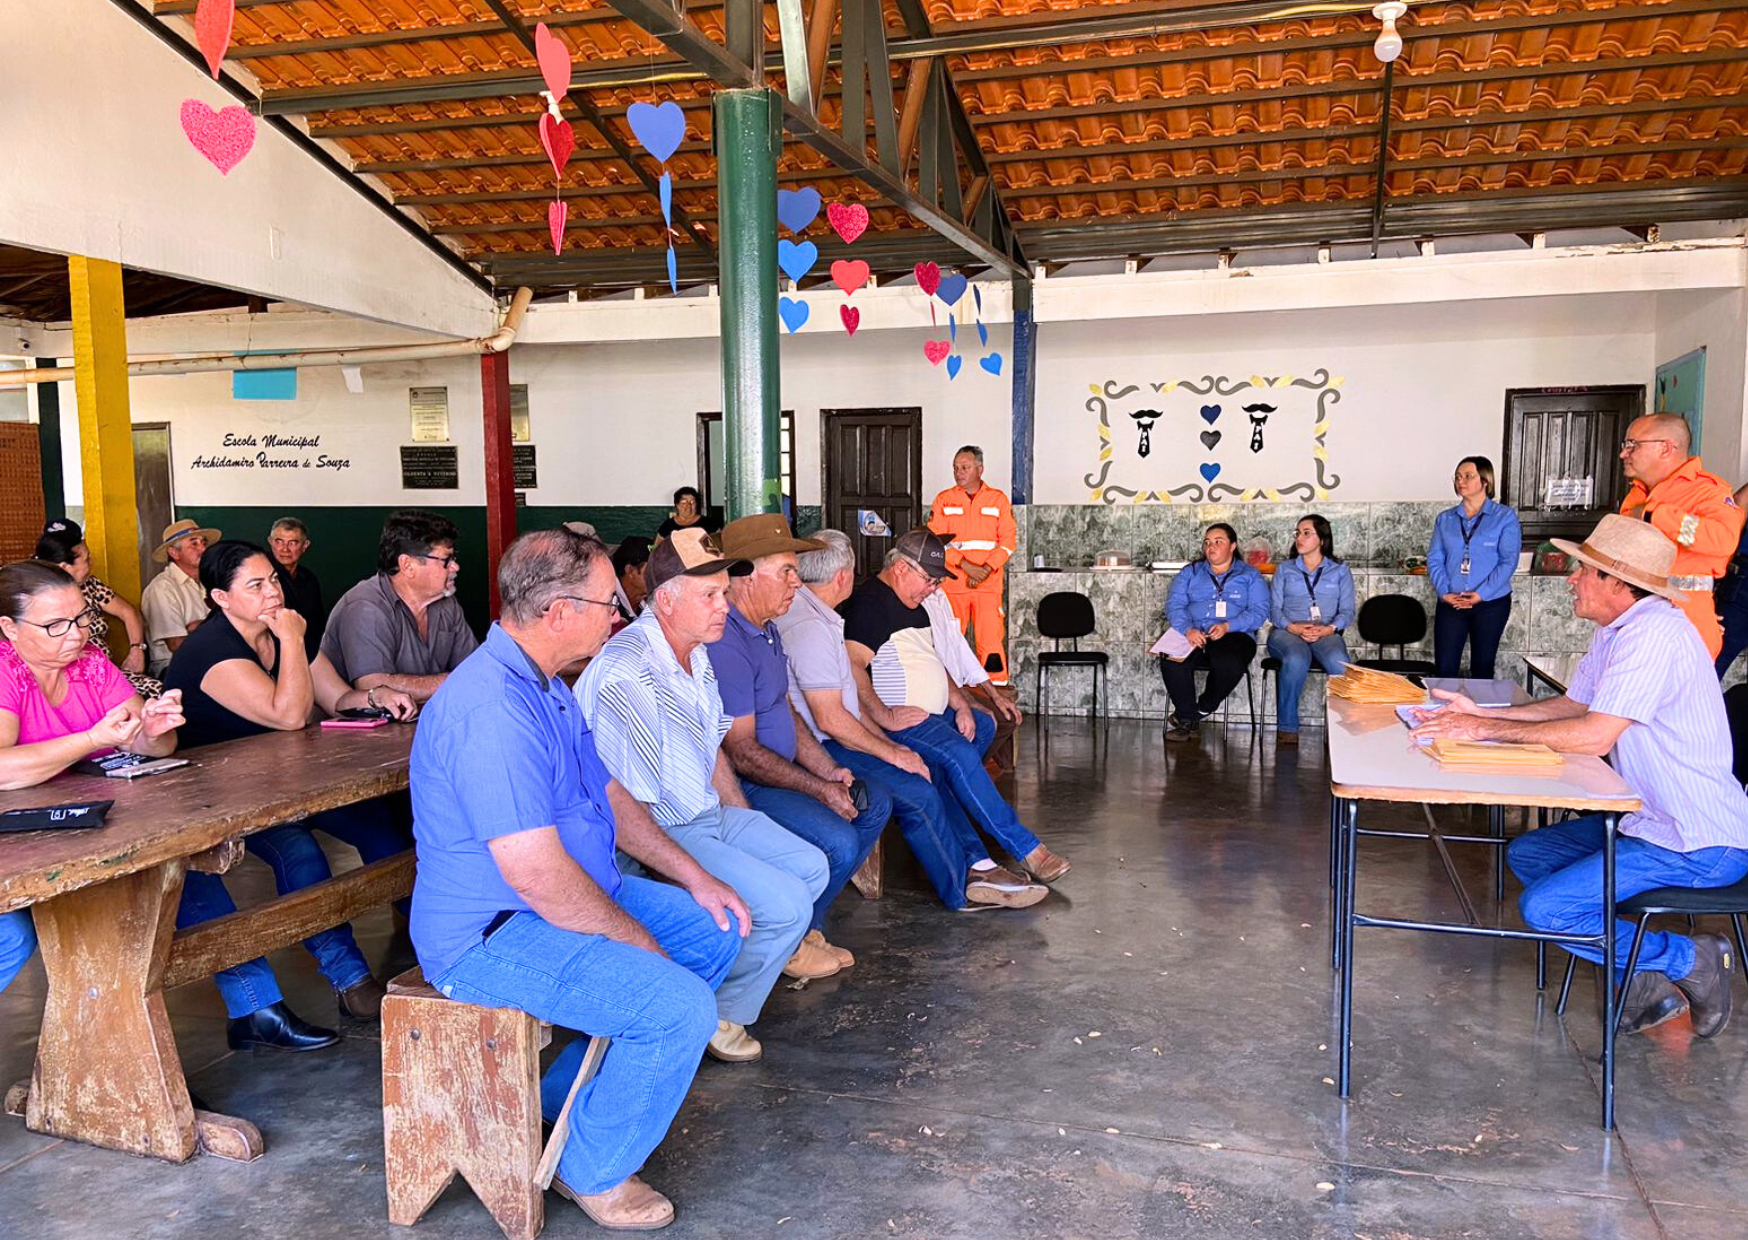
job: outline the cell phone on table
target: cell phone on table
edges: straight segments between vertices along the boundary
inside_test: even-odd
[[[113,778],[132,779],[162,773],[189,765],[189,759],[176,757],[152,758],[124,751],[115,751],[100,758],[90,758],[75,764],[75,769],[83,774]]]
[[[321,720],[320,727],[325,730],[370,730],[386,726],[393,720],[385,715],[362,718],[348,717],[347,712],[342,712],[338,717]]]
[[[385,707],[375,707],[368,706],[344,709],[337,712],[335,717],[340,720],[353,721],[366,721],[375,720],[390,721],[393,717],[392,711]]]

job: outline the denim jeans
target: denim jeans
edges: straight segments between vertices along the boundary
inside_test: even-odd
[[[1328,674],[1338,674],[1345,669],[1350,660],[1343,636],[1338,631],[1311,644],[1282,628],[1273,628],[1267,642],[1267,650],[1282,662],[1277,685],[1277,727],[1279,731],[1296,733],[1300,726],[1300,700],[1313,657]]]
[[[264,959],[258,958],[214,975],[229,1016],[241,1018],[282,999],[273,973]],[[191,871],[186,876],[176,920],[178,930],[236,910],[219,876]],[[32,916],[28,908],[0,915],[0,991],[4,991],[35,952],[36,940]]]
[[[1441,600],[1436,604],[1434,622],[1434,647],[1437,676],[1454,678],[1459,676],[1463,650],[1466,641],[1470,650],[1469,676],[1478,679],[1492,679],[1495,673],[1497,652],[1511,612],[1511,594],[1465,609],[1459,609]]]
[[[1748,646],[1748,583],[1739,577],[1728,597],[1720,599],[1718,610],[1723,631],[1723,641],[1715,666],[1718,677],[1722,680],[1732,663]]]
[[[830,873],[823,852],[757,811],[720,806],[687,823],[665,828],[668,835],[714,876],[734,889],[750,909],[754,923],[716,997],[720,1018],[743,1025],[754,1023],[781,970],[809,929],[815,899],[825,889]]]
[[[967,742],[959,732],[951,708],[912,727],[891,732],[892,739],[915,751],[929,764],[936,790],[949,790],[971,821],[995,838],[1010,855],[1020,861],[1041,844],[1038,838],[1020,822],[1014,810],[1004,799],[983,767],[983,757],[993,740],[996,728],[993,717],[982,711],[971,711],[976,723],[975,740]]]
[[[1519,904],[1525,923],[1533,929],[1568,934],[1599,934],[1602,922],[1604,816],[1594,813],[1536,830],[1514,839],[1507,849],[1507,862],[1526,887]],[[1709,888],[1727,886],[1748,875],[1748,848],[1710,847],[1683,854],[1624,834],[1616,842],[1616,900],[1659,887]],[[1685,978],[1694,966],[1693,940],[1682,935],[1653,931],[1646,934],[1638,964],[1639,971],[1661,972],[1673,979]],[[1615,929],[1617,967],[1623,973],[1633,934],[1633,922],[1616,918]],[[1585,960],[1601,963],[1601,949],[1575,945],[1566,949]]]
[[[904,838],[942,903],[952,910],[965,906],[964,890],[970,862],[985,859],[987,852],[951,791],[937,788],[931,781],[875,757],[849,748],[833,739],[823,743],[832,758],[862,779],[872,789],[878,785],[888,797]]]
[[[301,823],[275,827],[246,837],[246,849],[267,863],[273,872],[277,891],[283,895],[331,878],[330,865],[310,831],[319,829],[356,848],[365,864],[393,856],[413,846],[409,832],[397,820],[385,797],[314,814]],[[341,992],[371,977],[371,971],[347,924],[309,936],[303,942],[334,989]]]
[[[717,1028],[717,1007],[713,994],[742,948],[737,925],[724,932],[684,890],[644,878],[626,877],[616,900],[661,946],[667,957],[600,936],[558,929],[530,911],[514,915],[432,981],[436,988],[453,999],[485,1006],[516,1008],[563,1028],[613,1039],[596,1075],[579,1093],[569,1119],[570,1133],[557,1174],[577,1194],[603,1193],[637,1172],[668,1130],[694,1076],[706,1044]],[[559,1053],[541,1080],[544,1118],[554,1123],[586,1052],[587,1038],[578,1037]]]
[[[865,782],[869,807],[849,822],[811,795],[741,780],[742,790],[752,808],[766,815],[783,828],[818,847],[828,860],[828,879],[824,889],[816,898],[810,928],[823,931],[828,911],[879,838],[892,813],[891,799],[880,785]]]

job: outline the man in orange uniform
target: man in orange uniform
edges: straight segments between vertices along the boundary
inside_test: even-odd
[[[962,629],[966,629],[993,685],[1005,686],[1010,682],[1005,651],[1004,568],[1016,545],[1016,525],[1008,495],[983,483],[983,453],[981,447],[967,445],[954,454],[953,469],[956,485],[939,493],[931,506],[929,528],[948,542],[947,566],[955,572],[942,585]]]
[[[1692,621],[1715,660],[1722,645],[1722,633],[1712,592],[1714,581],[1723,575],[1736,551],[1744,522],[1744,511],[1735,503],[1729,483],[1703,468],[1700,457],[1691,455],[1691,434],[1684,418],[1671,414],[1651,414],[1631,423],[1620,452],[1625,474],[1633,483],[1621,509],[1623,515],[1647,521],[1677,544],[1677,552],[1670,584],[1686,594],[1682,609]]]

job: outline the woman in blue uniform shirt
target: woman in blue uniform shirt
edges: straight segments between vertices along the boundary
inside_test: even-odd
[[[1294,532],[1295,557],[1278,566],[1271,587],[1271,630],[1266,649],[1282,663],[1277,686],[1277,740],[1280,745],[1298,744],[1300,698],[1313,658],[1328,674],[1340,674],[1350,661],[1343,633],[1354,617],[1354,586],[1350,568],[1334,556],[1331,526],[1325,517],[1313,513],[1300,519]]]
[[[1497,651],[1511,611],[1511,581],[1521,550],[1521,525],[1514,510],[1495,501],[1495,473],[1489,458],[1471,455],[1458,462],[1453,487],[1461,502],[1437,516],[1428,552],[1428,573],[1439,599],[1435,609],[1434,648],[1438,676],[1458,677],[1465,641],[1470,647],[1470,676],[1483,679],[1494,677]]]
[[[1231,525],[1220,523],[1209,526],[1203,541],[1203,558],[1191,563],[1173,580],[1166,607],[1167,622],[1196,649],[1183,660],[1161,659],[1162,676],[1173,707],[1166,736],[1167,741],[1184,742],[1196,737],[1200,721],[1210,716],[1233,690],[1248,670],[1256,648],[1255,635],[1269,617],[1269,590],[1260,573],[1237,558],[1237,534]],[[1198,699],[1193,676],[1199,669],[1209,672],[1205,687]]]

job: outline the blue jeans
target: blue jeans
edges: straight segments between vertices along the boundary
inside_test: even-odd
[[[234,1018],[247,1016],[282,999],[273,973],[264,959],[258,958],[214,975],[228,1014]],[[178,930],[236,910],[219,876],[191,871],[186,876],[176,920]],[[35,952],[36,940],[31,912],[27,908],[0,915],[0,991],[4,991]]]
[[[246,849],[267,863],[273,872],[277,891],[283,895],[331,878],[329,863],[310,831],[319,829],[355,847],[366,865],[412,848],[411,836],[396,819],[385,797],[317,813],[300,823],[276,827],[246,837]],[[303,942],[334,989],[341,992],[371,977],[371,970],[347,924],[309,936]]]
[[[570,1114],[570,1135],[559,1162],[558,1175],[574,1192],[587,1195],[606,1191],[636,1172],[668,1131],[718,1023],[714,991],[742,949],[737,925],[724,932],[685,891],[653,880],[627,876],[616,902],[647,929],[668,957],[599,936],[557,929],[532,912],[517,913],[432,981],[447,997],[479,1005],[516,1008],[563,1028],[613,1039],[596,1076],[580,1091]],[[586,1052],[587,1039],[579,1036],[560,1052],[541,1080],[544,1118],[554,1123]]]
[[[1465,609],[1459,609],[1441,600],[1436,604],[1434,622],[1434,658],[1438,677],[1459,677],[1464,644],[1468,643],[1470,654],[1470,676],[1477,679],[1492,679],[1495,673],[1497,652],[1511,612],[1511,594]]]
[[[830,874],[826,858],[817,847],[789,832],[761,812],[722,805],[684,824],[665,828],[668,835],[714,876],[737,891],[752,913],[753,927],[716,995],[720,1019],[744,1025],[754,1022],[784,966],[810,927],[814,900],[824,890]]]
[[[912,727],[893,731],[890,738],[918,753],[929,765],[936,790],[949,790],[970,820],[994,837],[1015,860],[1022,860],[1040,845],[1039,839],[1022,824],[1011,806],[1006,802],[983,767],[983,756],[994,739],[996,728],[994,717],[978,709],[971,712],[976,722],[975,740],[967,741],[959,732],[951,708]]]
[[[1526,888],[1519,902],[1524,922],[1533,929],[1560,933],[1593,935],[1601,932],[1602,916],[1604,816],[1594,813],[1532,831],[1512,841],[1507,850],[1507,862]],[[1727,886],[1748,875],[1748,848],[1710,847],[1683,854],[1624,834],[1616,841],[1616,894],[1618,900],[1659,887],[1707,888]],[[1637,969],[1663,973],[1672,979],[1686,978],[1694,963],[1693,941],[1686,936],[1656,931],[1646,933]],[[1616,918],[1615,929],[1617,966],[1623,973],[1633,934],[1633,922]],[[1582,945],[1566,948],[1575,955],[1597,964],[1602,961],[1602,950]]]
[[[984,859],[988,854],[952,792],[940,790],[929,780],[830,739],[823,745],[832,758],[863,780],[871,790],[877,786],[887,794],[905,840],[943,904],[955,910],[965,906],[964,890],[970,862]]]
[[[1270,654],[1282,661],[1277,686],[1277,727],[1279,731],[1297,733],[1300,725],[1300,699],[1313,657],[1328,674],[1338,674],[1345,669],[1350,660],[1343,636],[1338,631],[1312,644],[1282,628],[1273,628],[1266,643]]]
[[[891,798],[877,784],[866,784],[868,808],[848,822],[820,801],[807,794],[741,780],[741,787],[750,805],[788,831],[814,845],[824,853],[828,866],[828,882],[815,900],[810,929],[823,930],[828,910],[872,849],[892,814]]]

